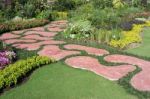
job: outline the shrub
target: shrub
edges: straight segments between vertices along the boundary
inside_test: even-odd
[[[109,7],[113,7],[112,0],[93,0],[93,3],[94,7],[103,9],[104,8]]]
[[[13,62],[13,60],[17,59],[16,58],[16,53],[13,51],[0,51],[0,69],[4,68],[5,66]]]
[[[24,8],[23,12],[24,16],[30,18],[35,16],[35,12],[36,8],[34,4],[27,3],[26,5],[25,3],[23,10]]]
[[[110,28],[115,27],[119,25],[121,21],[121,18],[117,15],[115,10],[110,8],[106,8],[104,9],[100,9],[102,10],[98,9],[94,10],[91,17],[89,19],[92,23],[92,25],[96,26],[98,28]]]
[[[0,89],[11,86],[11,85],[16,84],[17,84],[17,82],[19,79],[20,78],[24,77],[28,73],[36,68],[37,68],[43,65],[49,64],[54,62],[56,61],[52,58],[50,58],[42,56],[35,56],[30,58],[29,58],[25,60],[21,60],[15,63],[10,65],[4,69],[0,71]]]
[[[46,11],[43,11],[36,16],[36,18],[41,19],[47,19],[51,21],[52,19],[53,21],[52,16],[51,14],[53,13],[49,10],[44,10]]]
[[[30,19],[28,20],[23,20],[13,21],[9,21],[5,23],[1,23],[0,26],[0,34],[4,33],[5,32],[9,32],[10,31],[23,29],[30,28],[38,26],[41,26],[46,24],[50,22],[48,20],[38,19]]]
[[[65,30],[64,31],[63,36],[66,38],[70,38],[80,40],[78,39],[88,38],[91,34],[93,31],[93,29],[90,22],[86,20],[84,21],[85,20],[80,20],[76,22],[74,22],[69,24],[68,28]]]
[[[66,12],[61,12],[53,11],[52,14],[52,19],[55,20],[62,20],[67,19],[68,15],[68,13]]]
[[[76,7],[76,3],[75,0],[57,0],[54,5],[53,9],[55,10],[62,11],[71,10],[75,8]]]

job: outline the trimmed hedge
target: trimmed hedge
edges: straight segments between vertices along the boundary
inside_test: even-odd
[[[0,23],[0,34],[2,34],[2,33],[11,31],[24,29],[40,26],[42,26],[49,23],[49,21],[44,19],[32,19],[30,20],[25,20],[11,21],[4,23]]]
[[[16,85],[20,77],[21,78],[25,76],[26,76],[26,74],[35,69],[43,65],[45,65],[55,62],[55,59],[46,57],[44,56],[34,56],[25,60],[21,60],[13,64],[10,64],[9,66],[2,70],[0,70],[0,89],[7,88],[5,87],[10,87],[12,85]]]

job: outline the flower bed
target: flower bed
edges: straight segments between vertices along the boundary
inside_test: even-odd
[[[124,31],[121,33],[125,36],[121,39],[120,40],[116,40],[112,39],[109,44],[110,45],[114,47],[122,49],[126,48],[129,44],[135,43],[139,43],[142,42],[142,38],[141,38],[140,34],[143,28],[147,26],[150,26],[150,21],[148,21],[144,24],[140,24],[136,25],[134,23],[132,30],[130,31]]]

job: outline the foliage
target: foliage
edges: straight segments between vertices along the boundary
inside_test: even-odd
[[[36,56],[29,58],[25,60],[21,60],[13,64],[11,64],[7,67],[4,69],[0,71],[0,89],[11,86],[12,84],[16,84],[18,80],[18,79],[24,76],[29,72],[35,69],[36,68],[40,67],[40,66],[55,62],[56,61],[52,58],[50,58],[42,56]]]
[[[11,5],[2,7],[2,11],[5,13],[4,16],[5,17],[10,20],[12,18],[16,16],[23,17],[32,18],[34,17],[41,12],[50,8],[50,5],[48,5],[47,0],[11,0],[12,4],[11,2]]]
[[[0,68],[3,68],[7,65],[13,62],[13,61],[16,57],[16,53],[13,51],[1,51],[0,54]]]
[[[91,34],[93,31],[92,27],[90,22],[86,20],[84,21],[85,20],[80,20],[76,22],[74,22],[69,24],[68,28],[66,30],[65,29],[63,34],[65,38],[70,38],[80,40],[78,39],[88,38]]]
[[[105,29],[101,29],[97,30],[94,34],[94,40],[100,43],[109,43],[112,37],[112,35],[111,31],[109,31]]]
[[[94,7],[103,9],[107,7],[112,7],[113,6],[112,1],[113,0],[94,0],[93,1],[92,0]]]
[[[123,7],[124,6],[124,2],[121,0],[113,0],[113,7],[118,9],[119,8]]]
[[[42,20],[38,19],[29,19],[27,20],[23,20],[13,21],[9,21],[5,23],[1,23],[0,26],[0,34],[6,32],[10,31],[23,29],[30,28],[38,26],[44,25],[50,22],[47,20],[40,19]]]
[[[141,4],[141,0],[131,0],[132,7],[133,6],[140,6]]]
[[[54,5],[53,9],[55,10],[62,11],[71,10],[75,8],[76,7],[76,3],[75,0],[57,0]]]
[[[131,31],[124,31],[122,32],[124,36],[124,38],[117,40],[112,39],[110,43],[111,46],[123,49],[124,48],[128,46],[129,44],[134,43],[139,43],[143,40],[142,39],[140,35],[141,32],[144,26],[150,26],[150,22],[148,20],[146,23],[141,25],[142,24],[137,25],[133,25],[133,27]]]
[[[121,20],[121,18],[117,15],[116,10],[110,8],[106,8],[101,10],[99,9],[95,9],[92,14],[92,15],[89,19],[92,23],[92,25],[96,26],[98,28],[109,28],[116,27],[118,24],[119,26],[119,24]]]
[[[52,12],[50,10],[46,10],[44,11],[43,11],[36,16],[37,19],[46,19],[51,21],[52,19],[53,21],[52,16]]]
[[[30,18],[34,16],[35,16],[35,12],[36,8],[34,5],[34,4],[27,3],[25,4],[23,10],[24,8],[23,13],[23,15],[26,17]]]
[[[63,11],[64,12],[57,11],[53,11],[51,14],[53,20],[64,20],[68,18],[68,13]]]

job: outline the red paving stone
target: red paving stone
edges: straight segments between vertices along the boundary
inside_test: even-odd
[[[37,53],[41,56],[45,56],[52,57],[58,60],[62,59],[68,56],[73,55],[80,54],[80,52],[76,51],[70,51],[62,50],[58,47],[60,46],[52,45],[48,45],[46,46],[40,51]]]
[[[41,40],[51,40],[53,38],[43,37],[42,37],[38,35],[28,35],[21,38],[24,39],[28,39]]]
[[[51,28],[52,27],[48,28],[47,27],[48,31],[55,32],[60,32],[64,30],[59,27],[55,27]]]
[[[135,57],[128,56],[122,55],[110,55],[106,57],[105,56],[105,60],[109,62],[124,63],[133,64],[131,65],[136,65],[142,69],[142,71],[135,75],[131,80],[131,82],[130,82],[133,87],[139,90],[144,91],[150,91],[150,74],[149,76],[150,70],[150,62],[148,61],[144,61],[146,60],[139,59]]]
[[[57,21],[51,22],[51,24],[67,24],[69,22],[65,20],[61,20]]]
[[[48,45],[53,45],[62,44],[65,42],[61,41],[49,40],[45,41],[41,41],[37,43],[23,44],[24,43],[13,44],[12,46],[16,47],[17,48],[29,50],[38,50],[41,46]]]
[[[16,38],[20,37],[20,35],[16,35],[11,33],[7,33],[3,34],[1,37],[0,35],[0,40],[4,40],[9,39]]]
[[[3,41],[7,44],[22,43],[35,43],[37,41],[35,40],[29,40],[31,39],[27,40],[15,39],[9,39],[11,40],[7,40]]]
[[[25,49],[30,51],[37,50],[38,50],[41,46],[34,44],[24,44],[20,43],[22,44],[15,44],[11,46],[21,49]]]
[[[16,35],[22,34],[24,34],[22,33],[28,30],[29,29],[24,29],[24,30],[12,31],[13,34],[18,34]]]
[[[29,29],[31,30],[37,31],[40,32],[38,31],[44,32],[45,30],[45,28],[43,27],[38,27],[34,28]]]
[[[81,50],[85,51],[89,54],[100,56],[102,56],[106,54],[109,54],[109,52],[103,49],[101,49],[90,47],[82,46],[82,45],[68,44],[70,45],[65,45],[64,48],[71,50]]]
[[[99,63],[99,61],[95,58],[90,57],[86,56],[79,56],[75,57],[69,58],[65,60],[65,63],[72,67],[76,68],[85,69],[93,72],[97,74],[98,75],[103,76],[103,77],[108,79],[111,80],[117,80],[128,74],[130,72],[136,69],[135,68],[135,67],[131,65],[124,65],[109,67],[110,66],[105,66]]]
[[[44,32],[32,31],[26,31],[28,32],[24,33],[24,35],[29,35],[36,34],[47,37],[53,37],[58,33],[50,32]]]

